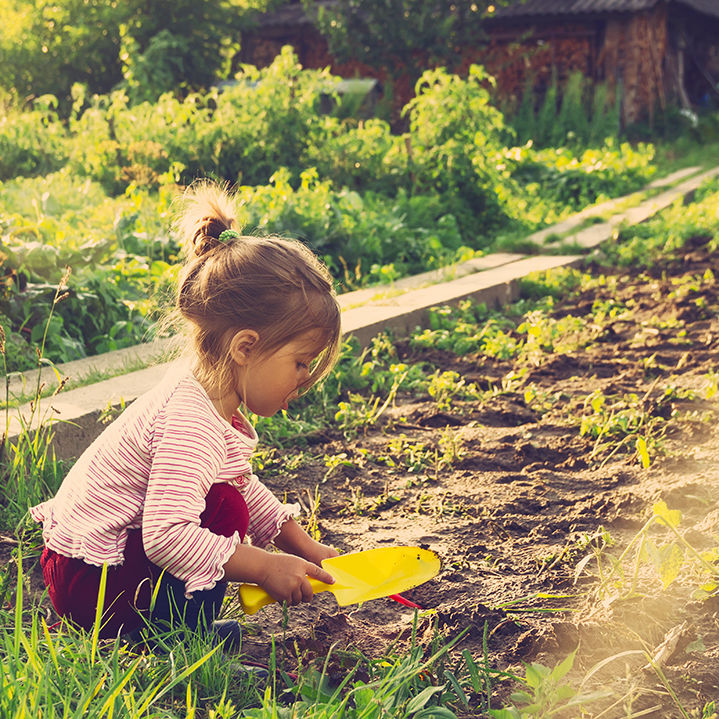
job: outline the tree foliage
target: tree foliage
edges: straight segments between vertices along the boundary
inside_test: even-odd
[[[451,67],[459,56],[458,51],[482,37],[481,23],[490,5],[506,4],[507,0],[494,1],[484,0],[339,0],[328,5],[318,0],[302,0],[306,10],[328,42],[330,52],[341,62],[355,60],[394,76],[399,73],[409,73],[411,80],[416,80],[426,66],[446,65]]]
[[[131,3],[107,2],[103,0],[7,0],[2,5],[0,20],[0,78],[4,87],[15,91],[20,98],[50,94],[65,96],[74,82],[80,82],[97,91],[110,88],[121,79],[118,57],[119,45],[118,25],[125,20]]]
[[[0,82],[5,89],[13,89],[20,98],[50,94],[66,100],[74,83],[84,84],[92,93],[105,93],[122,83],[138,100],[155,99],[163,91],[184,87],[195,88],[206,86],[229,69],[228,55],[237,45],[237,38],[258,2],[243,0],[53,0],[5,0],[0,7]]]

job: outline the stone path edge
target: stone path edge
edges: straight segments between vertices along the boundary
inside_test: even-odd
[[[374,304],[347,310],[342,314],[343,335],[356,337],[361,345],[365,345],[379,332],[388,330],[400,336],[409,332],[417,325],[421,325],[431,307],[448,304],[453,305],[470,298],[494,306],[501,306],[519,298],[519,281],[529,273],[564,266],[575,266],[582,262],[583,255],[568,256],[539,256],[524,258],[484,271],[456,278],[446,282],[405,292],[401,297],[387,298],[383,304]],[[129,403],[161,381],[168,368],[168,363],[163,363],[43,399],[31,410],[28,404],[14,411],[8,431],[11,443],[21,431],[18,415],[32,417],[31,424],[36,427],[39,422],[52,420],[52,445],[57,459],[69,459],[78,456],[104,429],[103,416],[112,417],[117,408]]]

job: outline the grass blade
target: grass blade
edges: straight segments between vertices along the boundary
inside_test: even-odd
[[[93,625],[91,645],[91,666],[94,666],[103,613],[104,602],[105,598],[108,566],[107,563],[103,563],[100,580],[94,624]]]

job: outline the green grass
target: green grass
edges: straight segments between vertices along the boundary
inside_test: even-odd
[[[193,634],[180,643],[174,633],[146,635],[151,644],[131,644],[121,639],[99,640],[98,635],[101,619],[99,610],[94,628],[86,633],[65,623],[49,626],[26,592],[21,549],[12,563],[5,566],[1,576],[6,598],[13,569],[16,575],[13,602],[0,607],[0,715],[9,719],[25,717],[101,717],[169,719],[200,716],[229,719],[239,716],[266,719],[309,717],[314,719],[455,718],[460,711],[491,711],[491,697],[497,682],[511,680],[529,689],[528,680],[490,666],[486,654],[477,660],[466,651],[450,662],[449,651],[462,640],[462,632],[449,641],[436,634],[429,647],[420,646],[417,640],[418,613],[415,617],[408,651],[371,658],[353,650],[331,649],[323,664],[301,665],[299,673],[288,673],[273,642],[268,668],[270,675],[266,683],[257,681],[251,672],[237,672],[243,655],[230,656]],[[330,679],[330,662],[343,666],[342,679]]]
[[[248,675],[236,675],[219,647],[212,647],[198,639],[179,644],[170,634],[154,637],[158,644],[172,647],[171,651],[148,651],[144,646],[133,646],[120,639],[98,640],[99,618],[91,632],[78,630],[65,623],[50,627],[25,592],[21,556],[19,552],[14,563],[3,568],[5,584],[11,571],[17,567],[13,609],[0,609],[0,715],[7,718],[34,717],[125,717],[129,718],[193,716],[198,708],[214,713],[217,718],[234,716],[229,707],[241,708],[257,700],[257,694]]]
[[[663,143],[659,142],[655,144],[656,150],[655,162],[657,169],[657,176],[663,176],[685,167],[696,166],[708,169],[717,165],[717,158],[719,158],[719,137],[705,140],[685,136],[669,143]]]

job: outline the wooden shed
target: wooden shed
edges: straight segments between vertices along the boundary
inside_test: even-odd
[[[611,87],[622,88],[622,121],[630,123],[671,103],[690,109],[719,98],[719,0],[527,0],[504,7],[498,7],[486,24],[489,44],[468,54],[484,64],[497,80],[503,95],[521,94],[528,73],[540,90],[549,80],[555,71],[561,80],[577,69],[596,82],[605,82]]]
[[[483,25],[484,32],[474,45],[462,48],[450,70],[462,74],[471,63],[483,64],[497,80],[497,90],[503,99],[520,98],[529,77],[540,94],[555,72],[560,84],[575,70],[596,82],[604,82],[622,92],[622,120],[630,123],[672,103],[690,109],[712,101],[716,107],[719,100],[719,0],[518,0],[508,5],[499,5],[489,13]],[[384,82],[384,72],[354,63],[338,64],[329,54],[326,42],[304,13],[301,2],[294,1],[262,17],[257,27],[243,35],[240,60],[261,66],[269,64],[284,44],[293,45],[303,67],[316,68],[328,66],[336,73],[348,77],[357,75],[372,76]],[[409,80],[394,87],[395,102],[401,107],[411,96],[412,84]]]

